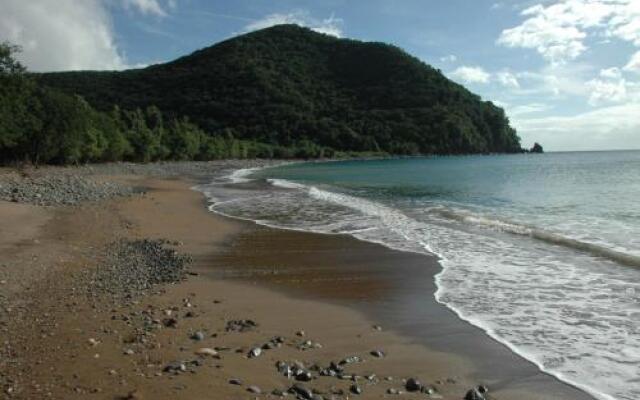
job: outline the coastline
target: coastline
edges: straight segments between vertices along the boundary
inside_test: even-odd
[[[394,380],[369,385],[365,380],[363,398],[383,398],[388,387],[402,388],[401,379],[415,376],[435,387],[445,398],[462,398],[467,389],[481,383],[488,385],[493,398],[551,399],[556,398],[592,398],[542,373],[511,377],[495,384],[487,381],[487,372],[536,368],[522,366],[523,360],[458,318],[433,298],[433,274],[437,272],[437,263],[423,256],[402,253],[344,236],[334,236],[270,229],[216,215],[206,210],[203,195],[190,189],[194,181],[108,174],[99,178],[147,188],[145,195],[80,206],[80,210],[45,209],[46,218],[26,222],[14,209],[20,205],[0,203],[0,209],[16,217],[27,229],[19,243],[3,242],[13,250],[3,253],[0,265],[6,256],[40,257],[38,263],[45,266],[42,276],[26,278],[28,287],[15,288],[30,297],[22,315],[48,315],[28,322],[34,333],[25,335],[10,353],[21,364],[20,376],[30,378],[37,386],[20,377],[18,383],[3,383],[12,398],[146,398],[194,398],[215,392],[219,398],[252,398],[258,395],[246,392],[248,385],[257,385],[266,393],[293,383],[275,372],[274,361],[285,359],[302,359],[321,363],[356,354],[367,360],[353,368],[359,374],[393,375]],[[59,289],[75,285],[74,279],[58,272],[83,269],[93,261],[90,250],[119,237],[167,239],[180,243],[176,250],[193,255],[192,275],[179,284],[162,286],[132,302],[112,308],[80,301],[80,297]],[[142,313],[183,307],[185,298],[195,312],[195,318],[180,318],[178,326],[145,335],[146,343],[127,344],[125,332],[141,329],[133,322]],[[194,348],[206,345],[243,349],[242,353],[220,350],[220,359],[207,360],[193,374],[162,374],[165,364],[176,359],[193,358]],[[287,344],[253,360],[243,356],[249,348],[276,335],[285,336]],[[242,334],[225,332],[224,324],[233,319],[255,319],[259,328]],[[351,382],[316,380],[325,392],[333,385],[348,393]],[[308,339],[322,344],[322,348],[302,351],[296,346]],[[424,300],[426,292],[431,298],[429,305],[415,304],[413,309],[405,308],[407,299]],[[189,335],[199,329],[208,334],[201,343],[194,343]],[[25,325],[10,326],[2,334],[24,333]],[[374,349],[382,349],[388,356],[376,360],[367,354]],[[415,324],[417,315],[429,323],[427,335],[417,335],[427,327]],[[227,381],[236,376],[246,384],[232,386]],[[41,279],[50,274],[59,274],[58,279]],[[112,317],[130,314],[129,321]],[[497,346],[503,349],[488,359]],[[304,340],[295,332],[305,330]],[[91,337],[100,344],[86,344]],[[371,328],[380,323],[382,332]],[[60,350],[49,355],[51,347]],[[63,300],[59,305],[50,299]]]

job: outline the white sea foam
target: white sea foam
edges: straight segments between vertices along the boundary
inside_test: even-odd
[[[553,237],[548,240],[534,227],[492,218],[475,213],[439,207],[417,209],[382,203],[320,187],[309,186],[280,179],[272,179],[275,190],[248,194],[223,203],[213,204],[211,210],[232,216],[238,216],[271,226],[324,233],[349,233],[361,239],[383,244],[398,250],[438,254],[444,270],[436,276],[436,299],[454,311],[463,319],[483,329],[493,338],[538,365],[540,369],[590,393],[600,399],[634,399],[640,396],[640,317],[640,271],[622,266],[608,260],[594,257],[579,246],[562,247],[564,241]],[[479,227],[497,232],[493,234],[475,230]],[[244,180],[250,172],[240,175]],[[548,246],[546,242],[562,246]]]

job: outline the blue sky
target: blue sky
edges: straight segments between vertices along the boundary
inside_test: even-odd
[[[167,61],[242,33],[280,23],[297,23],[334,36],[392,43],[443,71],[447,76],[504,108],[527,146],[538,140],[549,150],[583,150],[640,148],[640,0],[272,0],[203,1],[197,0],[0,0],[0,40],[8,40],[23,46],[22,60],[33,70],[120,69]]]

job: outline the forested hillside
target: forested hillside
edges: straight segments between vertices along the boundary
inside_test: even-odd
[[[336,38],[293,25],[281,25],[234,38],[168,63],[125,72],[72,72],[41,75],[41,82],[68,92],[81,95],[99,110],[110,110],[116,103],[122,110],[154,105],[171,118],[187,116],[208,134],[231,136],[275,145],[294,146],[307,142],[336,150],[359,151],[382,151],[395,154],[439,153],[446,154],[490,152],[515,152],[520,150],[519,138],[510,126],[503,110],[446,78],[443,74],[394,46]]]
[[[259,157],[272,158],[307,158],[370,154],[414,155],[419,154],[455,154],[521,151],[519,139],[502,110],[448,79],[439,71],[391,45],[336,38],[293,25],[282,25],[236,37],[168,63],[135,70],[112,72],[85,71],[37,74],[28,74],[15,59],[16,48],[6,43],[0,46],[0,162],[24,160],[39,163],[68,163],[124,160],[141,161]]]

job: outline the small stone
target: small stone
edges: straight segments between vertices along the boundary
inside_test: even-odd
[[[381,358],[385,357],[385,353],[382,351],[378,350],[374,350],[370,352],[371,355],[377,358]]]
[[[125,396],[121,398],[124,400],[143,400],[143,396],[142,395],[139,391],[135,390],[130,392]]]
[[[249,386],[247,389],[248,392],[256,394],[261,394],[262,392],[260,388],[258,386],[252,385],[253,386]]]
[[[186,365],[182,362],[173,362],[164,367],[164,372],[171,372],[176,373],[188,371]]]
[[[130,349],[125,349],[123,353],[125,355],[131,355],[135,354],[134,350]]]
[[[470,389],[465,395],[464,400],[484,400],[486,399],[485,395],[488,391],[488,390],[485,386],[481,385],[476,388]]]
[[[414,392],[419,391],[422,389],[422,383],[418,380],[414,378],[410,378],[406,381],[405,388],[406,390],[410,392]]]
[[[352,393],[358,395],[362,394],[362,388],[356,384],[352,385],[351,384],[350,391]]]
[[[389,388],[388,390],[387,388],[387,394],[393,395],[397,395],[402,394],[400,393],[402,392],[397,389],[393,388]]]
[[[304,386],[303,386],[299,384],[294,384],[289,390],[291,393],[296,394],[298,398],[300,398],[304,400],[311,400],[313,397],[313,392]]]
[[[381,331],[382,329],[383,328],[379,325],[375,325],[374,324],[373,329],[377,331]]]
[[[248,356],[250,358],[254,358],[259,357],[262,353],[262,349],[259,347],[254,347],[249,351]]]
[[[99,343],[99,341],[93,338],[89,338],[91,339],[88,339],[88,343],[92,346],[97,346]]]
[[[191,339],[197,341],[201,341],[203,340],[205,336],[203,332],[199,331],[197,331],[191,335]]]
[[[199,348],[193,353],[199,356],[206,357],[218,357],[218,352],[215,350],[211,348]]]
[[[242,381],[239,379],[235,378],[231,378],[229,381],[230,384],[235,385],[242,385]]]
[[[307,382],[312,380],[312,373],[306,370],[298,370],[295,375],[295,379],[299,381]]]

